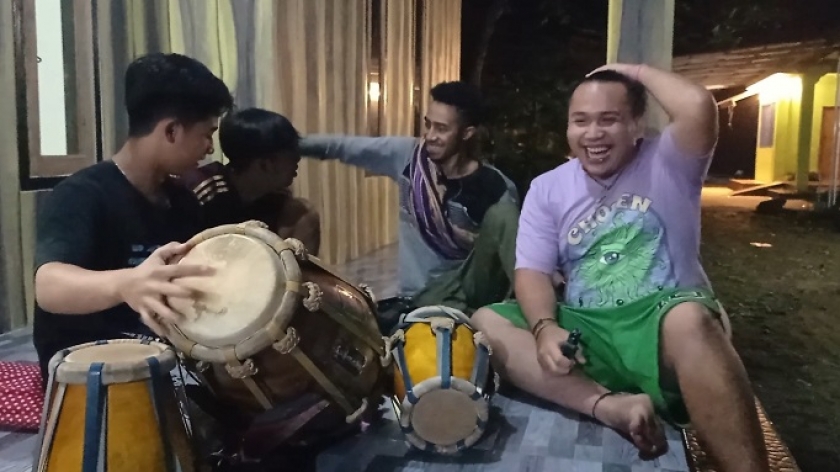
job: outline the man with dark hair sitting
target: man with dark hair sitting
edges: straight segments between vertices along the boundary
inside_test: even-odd
[[[196,195],[201,205],[205,227],[239,223],[249,220],[259,220],[283,238],[296,238],[303,242],[310,253],[317,255],[320,245],[320,216],[308,201],[293,197],[289,188],[296,176],[300,156],[298,147],[299,134],[287,118],[274,112],[257,108],[249,108],[232,112],[223,118],[220,125],[219,138],[221,149],[230,162],[226,165],[216,162],[209,163],[183,177],[183,181]]]
[[[199,208],[193,196],[170,178],[194,168],[211,151],[219,117],[232,106],[232,97],[226,85],[201,63],[183,55],[157,53],[139,58],[128,66],[125,77],[125,100],[129,121],[128,139],[112,159],[101,162],[77,172],[57,185],[46,200],[38,215],[35,263],[35,315],[33,336],[44,381],[48,378],[47,363],[56,352],[72,346],[98,340],[152,334],[144,324],[160,335],[166,335],[165,321],[177,321],[178,317],[164,302],[164,297],[190,297],[188,290],[171,282],[173,278],[206,274],[207,268],[169,263],[187,251],[184,243],[200,229]]]
[[[476,135],[483,118],[482,98],[477,90],[463,82],[445,82],[431,88],[431,99],[425,118],[425,135],[423,139],[412,137],[370,137],[315,135],[302,138],[301,155],[327,159],[336,159],[394,179],[400,187],[399,260],[398,296],[414,306],[441,304],[468,312],[487,304],[503,300],[509,292],[512,283],[516,230],[519,211],[517,192],[512,182],[498,170],[479,157]]]

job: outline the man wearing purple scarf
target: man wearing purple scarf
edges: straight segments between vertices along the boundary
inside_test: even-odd
[[[412,306],[443,304],[469,313],[486,304],[504,300],[509,294],[512,287],[515,244],[519,211],[517,192],[512,182],[497,169],[481,160],[477,152],[476,133],[482,122],[482,100],[478,91],[464,82],[445,82],[431,89],[431,101],[424,119],[425,133],[422,139],[411,137],[373,137],[314,135],[302,138],[300,146],[302,156],[339,160],[394,179],[400,187],[399,263],[398,297],[410,300]]]

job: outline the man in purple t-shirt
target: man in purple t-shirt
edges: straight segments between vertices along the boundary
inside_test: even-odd
[[[473,320],[490,340],[498,370],[512,383],[543,398],[592,416],[628,436],[644,456],[662,454],[666,444],[656,416],[678,425],[692,423],[725,470],[754,471],[767,469],[766,452],[749,382],[742,364],[729,339],[727,319],[715,297],[699,260],[700,218],[700,193],[717,139],[717,108],[711,95],[703,88],[669,72],[642,65],[611,64],[589,74],[575,90],[570,103],[567,136],[575,159],[534,179],[521,214],[517,240],[515,289],[517,301],[492,305],[475,313]],[[672,120],[660,135],[643,137],[647,90],[662,106]],[[558,304],[551,277],[558,269],[566,281],[564,300]],[[579,331],[580,348],[569,351],[570,331]]]

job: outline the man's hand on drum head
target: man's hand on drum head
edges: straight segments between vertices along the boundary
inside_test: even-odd
[[[194,294],[189,288],[173,283],[172,280],[180,277],[210,275],[214,272],[212,267],[181,264],[176,263],[190,250],[187,245],[173,242],[159,248],[155,251],[140,265],[126,271],[126,277],[118,285],[118,291],[121,299],[140,315],[142,321],[157,334],[165,337],[168,331],[168,325],[178,322],[182,317],[167,305],[164,298],[192,298]]]
[[[540,365],[548,372],[558,375],[566,375],[570,373],[576,364],[585,364],[586,360],[583,354],[582,346],[579,346],[576,352],[574,361],[565,357],[562,352],[561,345],[568,340],[570,333],[566,330],[555,324],[550,324],[539,331],[536,339],[537,355]]]

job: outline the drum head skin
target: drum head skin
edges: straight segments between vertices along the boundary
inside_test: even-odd
[[[101,383],[105,385],[138,381],[147,379],[152,373],[149,366],[150,359],[154,359],[161,372],[168,372],[176,366],[176,353],[167,345],[158,342],[133,339],[117,339],[92,342],[79,345],[58,352],[50,359],[49,370],[55,374],[55,381],[70,384],[86,384],[92,367],[99,365],[101,372]]]
[[[145,363],[145,358],[157,356],[162,352],[161,348],[156,345],[146,344],[136,344],[122,343],[120,344],[105,344],[91,345],[84,348],[73,351],[64,357],[64,362],[84,364],[89,365],[94,363],[103,362],[112,364],[117,363]]]
[[[215,268],[215,274],[208,276],[179,278],[176,283],[191,288],[196,292],[194,299],[169,298],[169,305],[186,317],[177,327],[183,335],[195,342],[210,347],[219,347],[236,344],[267,324],[275,314],[284,293],[283,287],[285,280],[280,260],[272,249],[262,241],[243,234],[224,234],[199,242],[179,263],[207,265]]]

